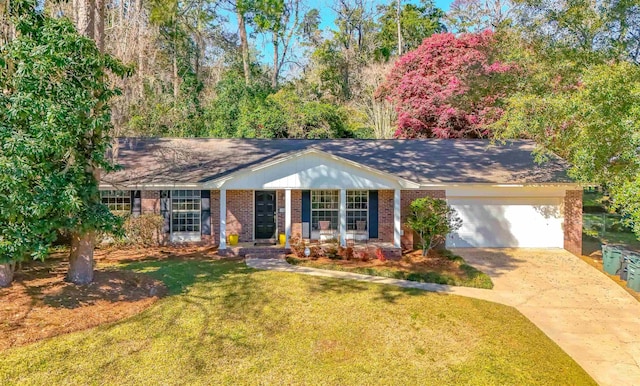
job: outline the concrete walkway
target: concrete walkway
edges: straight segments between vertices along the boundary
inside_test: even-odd
[[[343,272],[288,265],[283,259],[247,259],[247,265],[254,268],[369,282],[477,298],[514,306],[552,339],[575,360],[601,385],[640,385],[640,303],[607,277],[578,258],[561,249],[460,249],[453,251],[465,258],[470,264],[490,275],[495,285],[494,290],[489,290],[422,283]]]

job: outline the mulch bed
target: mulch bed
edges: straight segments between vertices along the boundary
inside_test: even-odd
[[[33,262],[26,264],[17,272],[11,287],[0,289],[0,350],[23,345],[61,334],[77,331],[120,320],[137,314],[150,306],[167,293],[164,284],[144,274],[127,271],[116,270],[108,266],[119,262],[154,257],[148,253],[128,251],[107,251],[96,251],[96,261],[100,263],[95,272],[94,280],[90,285],[80,286],[63,281],[69,264],[61,258],[64,254],[54,255],[45,262]]]
[[[327,264],[333,264],[351,268],[384,268],[409,272],[417,272],[421,273],[434,272],[460,277],[465,277],[465,272],[459,268],[460,264],[453,261],[441,255],[435,250],[430,251],[427,257],[422,257],[422,251],[417,251],[408,252],[404,254],[402,259],[398,260],[394,260],[388,259],[384,261],[373,259],[365,262],[357,260],[335,260],[324,257],[313,260],[318,263]],[[303,258],[300,260],[309,260]]]

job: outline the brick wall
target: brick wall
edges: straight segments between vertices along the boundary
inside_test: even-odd
[[[292,226],[291,235],[293,236],[302,235],[302,190],[292,190],[291,195],[291,216]]]
[[[285,212],[281,212],[280,209],[285,207],[285,190],[276,190],[276,203],[277,221],[276,225],[277,229],[276,230],[276,236],[277,238],[279,233],[285,233]]]
[[[378,240],[384,242],[394,242],[394,190],[378,190]]]
[[[227,198],[226,206],[227,210],[227,217],[226,232],[227,236],[233,233],[238,233],[240,242],[246,242],[253,241],[254,217],[254,194],[252,190],[229,190],[226,192]]]
[[[401,238],[401,244],[404,249],[413,249],[417,241],[417,237],[411,229],[405,225],[408,216],[410,212],[409,208],[411,203],[416,199],[424,197],[428,197],[446,199],[446,190],[401,190],[401,220],[403,232],[403,236]]]
[[[211,221],[211,244],[217,245],[219,244],[220,224],[220,190],[210,190],[210,199]]]
[[[564,248],[568,251],[576,255],[582,255],[582,190],[570,190],[566,192],[564,203]]]
[[[144,213],[160,213],[160,191],[154,190],[141,190],[141,211],[144,215]]]

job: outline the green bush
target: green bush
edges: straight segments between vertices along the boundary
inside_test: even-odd
[[[410,212],[407,220],[407,224],[412,230],[416,232],[420,239],[420,245],[424,256],[439,242],[443,241],[447,234],[454,232],[461,227],[462,221],[455,210],[444,200],[430,197],[424,197],[414,200],[410,205]]]

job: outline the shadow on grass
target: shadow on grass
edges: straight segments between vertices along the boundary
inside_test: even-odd
[[[169,291],[169,295],[173,295],[181,293],[195,284],[221,280],[224,275],[234,274],[249,273],[253,271],[244,265],[237,262],[224,260],[213,261],[209,260],[185,259],[165,259],[161,260],[145,260],[122,264],[123,269],[144,273],[165,283]]]
[[[264,314],[274,298],[269,295],[265,279],[251,274],[257,272],[238,260],[204,260],[192,259],[184,260],[171,258],[157,261],[147,260],[124,264],[121,268],[145,273],[164,282],[169,290],[169,297],[162,303],[146,312],[144,317],[148,319],[161,320],[164,327],[158,330],[150,339],[162,336],[188,319],[190,334],[194,334],[199,346],[212,345],[218,348],[211,351],[211,356],[215,352],[225,352],[225,348],[234,347],[249,351],[256,349],[246,343],[238,329],[256,320],[261,320],[264,330],[279,331],[287,328],[290,324],[286,312],[276,316]],[[195,351],[191,353],[195,372],[206,367],[206,363],[201,362],[200,354]],[[219,320],[222,314],[228,323],[224,325],[216,325],[214,320]]]
[[[39,261],[28,262],[15,274],[14,284],[4,292],[25,293],[31,298],[32,306],[43,305],[58,308],[74,309],[79,307],[92,305],[100,301],[105,301],[113,303],[135,302],[151,297],[164,295],[165,291],[161,284],[146,276],[134,272],[106,269],[98,269],[94,271],[93,281],[86,285],[76,285],[67,281],[65,277],[68,270],[68,262],[53,258],[43,262]]]

